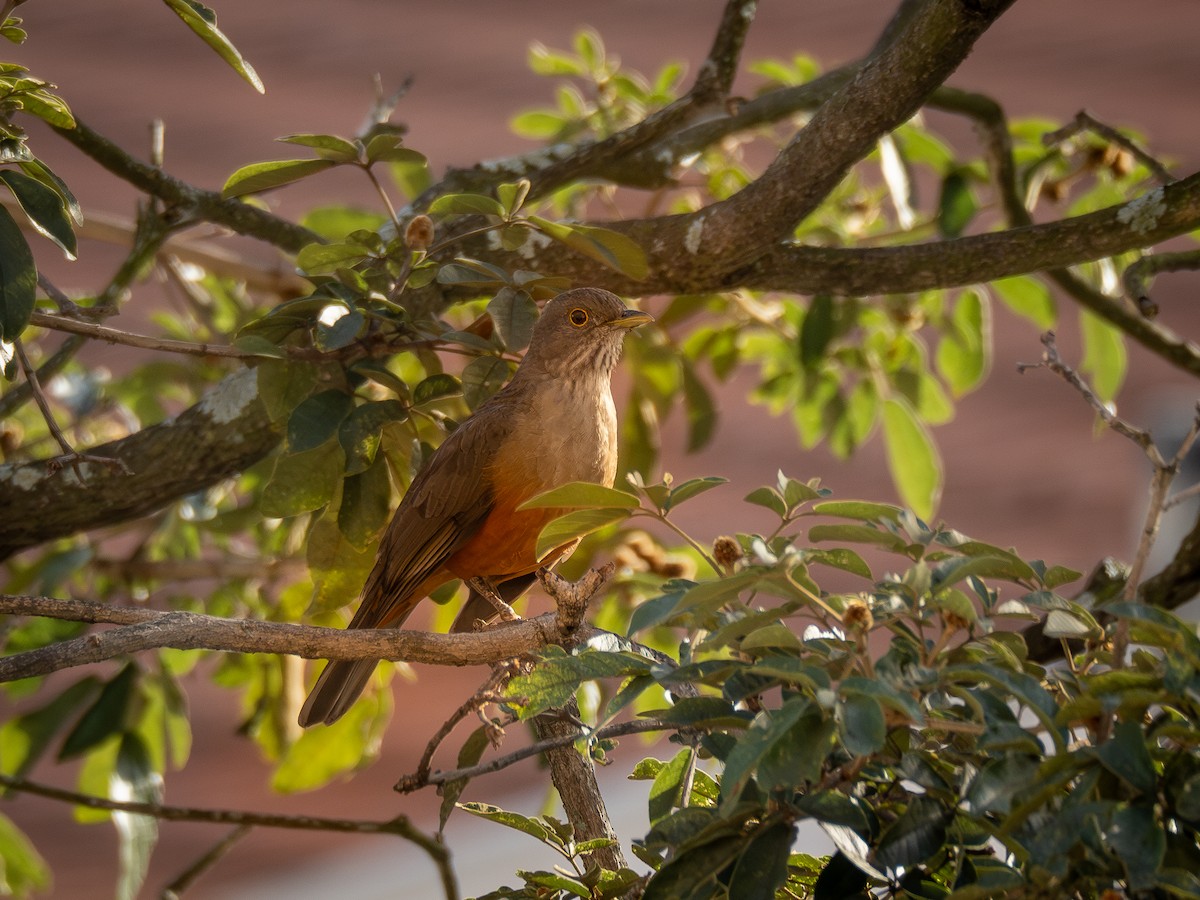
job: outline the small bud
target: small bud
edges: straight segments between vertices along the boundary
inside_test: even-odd
[[[1113,155],[1112,159],[1108,165],[1114,177],[1121,178],[1128,176],[1134,167],[1134,158],[1132,153],[1125,149],[1121,149]]]
[[[868,605],[861,600],[856,599],[849,601],[842,615],[842,622],[848,631],[862,633],[869,631],[874,625],[873,615]]]
[[[1049,202],[1058,203],[1063,201],[1067,193],[1067,186],[1064,180],[1047,180],[1041,185],[1040,192],[1041,196]]]
[[[946,610],[942,612],[942,618],[947,628],[952,631],[964,631],[969,629],[971,624],[966,618],[954,612]]]
[[[414,217],[410,220],[405,230],[404,240],[406,245],[412,250],[425,250],[432,244],[434,237],[434,224],[428,216],[422,214]]]
[[[714,542],[712,551],[715,562],[724,569],[730,570],[742,559],[743,553],[740,543],[734,538],[730,536],[720,536]]]

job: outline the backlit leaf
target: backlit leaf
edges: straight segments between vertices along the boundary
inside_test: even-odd
[[[229,177],[222,189],[222,197],[232,198],[260,192],[295,182],[337,165],[332,159],[304,159],[302,160],[281,160],[256,163],[238,169]]]
[[[907,402],[893,398],[883,401],[883,430],[889,470],[902,499],[922,520],[931,518],[940,498],[942,483],[942,468],[939,454],[927,429],[917,417]]]
[[[217,19],[213,10],[195,0],[164,0],[167,6],[181,18],[188,27],[221,56],[235,71],[261,94],[265,89],[258,75],[249,63],[216,25]]]
[[[540,533],[535,553],[538,559],[542,559],[551,551],[608,525],[622,521],[629,516],[627,509],[578,509],[549,523]]]

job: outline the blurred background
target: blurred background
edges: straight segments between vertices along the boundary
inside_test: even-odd
[[[166,171],[214,191],[241,164],[293,155],[273,138],[297,132],[356,133],[372,101],[376,73],[387,90],[414,79],[394,118],[410,127],[405,143],[427,155],[434,173],[531,148],[507,127],[513,113],[551,100],[552,82],[529,72],[525,51],[532,40],[564,49],[578,28],[591,25],[626,65],[650,74],[671,59],[697,64],[707,49],[723,3],[716,0],[586,3],[570,0],[434,3],[383,0],[214,2],[222,28],[261,75],[267,93],[259,97],[161,5],[140,0],[35,0],[19,8],[32,37],[8,56],[57,86],[77,116],[136,155],[147,156],[152,118],[166,122]],[[955,421],[934,431],[947,470],[940,516],[973,537],[1086,571],[1104,556],[1131,557],[1145,503],[1149,467],[1133,444],[1095,428],[1094,416],[1077,394],[1044,371],[1017,374],[1016,363],[1037,361],[1042,349],[1033,327],[996,308],[993,372],[980,391],[963,399]],[[1178,176],[1200,169],[1200,2],[1159,0],[1133,8],[1124,0],[1030,0],[1016,4],[982,40],[950,84],[992,95],[1014,117],[1070,118],[1084,108],[1105,122],[1136,128]],[[429,831],[436,826],[436,796],[400,797],[390,786],[413,768],[426,738],[484,677],[483,672],[420,669],[417,684],[395,681],[397,712],[377,763],[355,779],[308,795],[283,797],[269,793],[269,770],[250,741],[237,737],[237,699],[196,681],[190,691],[196,742],[187,768],[166,778],[166,803],[377,819],[404,814]],[[791,423],[745,404],[736,380],[723,405],[717,437],[702,454],[688,456],[674,422],[667,421],[662,465],[677,478],[721,473],[733,482],[686,506],[680,522],[700,539],[767,525],[739,499],[783,470],[802,479],[818,477],[841,498],[896,500],[877,439],[847,462],[799,449]],[[432,864],[399,839],[260,830],[243,840],[187,894],[195,898],[438,897]],[[743,60],[811,54],[827,69],[860,56],[869,48],[896,4],[879,0],[763,0]],[[20,796],[4,806],[55,869],[54,897],[104,897],[111,892],[117,849],[111,825],[77,826],[68,807]],[[1196,382],[1131,344],[1129,377],[1119,399],[1120,415],[1164,438],[1185,431],[1199,393]],[[447,829],[466,893],[503,883],[517,864],[538,860],[532,840],[459,814]],[[87,215],[132,218],[135,193],[51,134],[36,132],[34,148],[74,189]],[[217,826],[164,823],[144,895],[155,895],[225,833]],[[465,796],[534,814],[544,804],[546,777],[531,763],[470,786]],[[285,216],[325,202],[374,202],[365,182],[339,171],[271,195],[271,204]],[[603,774],[620,832],[629,837],[644,832],[644,789],[626,790],[624,777],[647,749],[628,739]],[[38,243],[39,263],[68,294],[96,286],[120,257],[117,249],[89,240],[75,263],[63,263]],[[1186,337],[1200,335],[1195,275],[1160,276],[1154,291],[1163,322]],[[1070,302],[1062,297],[1061,348],[1069,361],[1078,350]],[[32,777],[70,787],[73,773],[43,766]],[[93,348],[93,360],[119,369],[125,349]],[[740,79],[735,90],[749,92],[754,80]]]

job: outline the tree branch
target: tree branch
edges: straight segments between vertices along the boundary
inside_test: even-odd
[[[179,214],[226,226],[237,233],[256,238],[293,254],[307,244],[321,242],[321,238],[309,230],[236,199],[225,199],[218,193],[197,188],[167,174],[162,169],[138,160],[76,118],[74,128],[54,128],[58,134],[113,174],[142,191],[161,200]]]
[[[81,622],[113,624],[123,627],[100,631],[45,647],[0,658],[0,682],[45,675],[60,670],[158,648],[199,649],[229,652],[286,654],[311,659],[381,659],[453,666],[488,665],[500,660],[531,654],[559,640],[556,615],[551,613],[475,633],[438,634],[390,629],[341,629],[242,619],[229,619],[194,613],[116,606],[92,601],[0,594],[0,614],[39,616]],[[607,633],[585,625],[576,630],[577,637],[589,638]]]
[[[438,868],[447,898],[458,898],[457,884],[448,850],[441,842],[417,829],[403,816],[384,821],[360,820],[171,806],[151,803],[118,801],[62,789],[6,775],[0,775],[0,784],[7,789],[92,809],[110,810],[149,816],[162,821],[179,821],[234,825],[363,834],[391,834],[414,843],[427,853]]]
[[[0,465],[0,507],[9,513],[0,518],[0,559],[54,538],[148,514],[173,501],[241,471],[267,454],[279,440],[258,397],[255,370],[245,369],[228,376],[197,403],[177,417],[123,438],[90,449],[90,455],[117,459],[129,473],[90,463],[80,463],[81,477],[69,470],[59,471],[48,461]]]

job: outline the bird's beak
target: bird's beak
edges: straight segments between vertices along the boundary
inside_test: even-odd
[[[628,309],[617,318],[608,322],[611,326],[623,329],[630,329],[653,322],[654,318],[647,313],[638,310]]]

